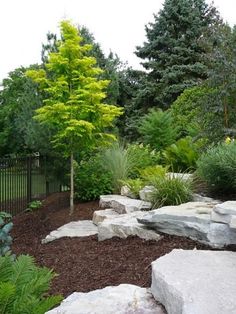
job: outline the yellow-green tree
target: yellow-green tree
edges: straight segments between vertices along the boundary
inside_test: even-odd
[[[110,81],[98,79],[102,70],[96,66],[96,58],[87,55],[93,46],[82,44],[82,38],[78,32],[77,28],[67,21],[62,21],[60,25],[61,27],[61,39],[58,43],[58,52],[50,53],[46,65],[46,71],[42,69],[29,71],[26,74],[38,83],[47,96],[44,102],[44,106],[36,110],[36,114],[35,118],[41,123],[52,127],[55,131],[53,142],[54,147],[61,149],[65,155],[70,156],[71,165],[70,182],[71,187],[70,204],[70,212],[72,213],[74,209],[74,153],[87,148],[115,138],[112,134],[107,131],[112,125],[115,118],[121,115],[122,110],[115,106],[102,103],[106,96],[105,90]]]

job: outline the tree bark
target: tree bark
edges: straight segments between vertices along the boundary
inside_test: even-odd
[[[72,151],[70,158],[70,215],[72,215],[74,211],[74,160],[73,153]]]

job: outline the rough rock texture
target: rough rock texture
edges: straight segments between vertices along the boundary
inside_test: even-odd
[[[175,206],[165,206],[161,208],[150,211],[143,216],[142,222],[148,225],[153,226],[160,221],[167,220],[173,220],[190,222],[195,223],[204,223],[208,224],[210,221],[210,213],[212,212],[214,205],[210,203],[200,202],[190,202]]]
[[[60,306],[46,313],[47,314],[117,314],[164,314],[162,307],[155,301],[148,289],[139,287],[134,285],[124,284],[120,284],[122,285],[108,287],[86,293],[81,293],[75,292],[62,302]]]
[[[195,250],[191,251],[173,250],[172,252],[158,259],[152,263],[152,283],[151,290],[154,297],[164,305],[169,314],[231,314],[236,313],[236,253],[223,251],[201,251]]]
[[[101,208],[113,208],[117,213],[122,214],[129,213],[142,210],[147,210],[151,208],[151,203],[140,200],[128,198],[129,197],[118,195],[103,195],[101,196],[100,197],[100,202],[99,204]]]
[[[50,234],[46,236],[46,238],[42,240],[42,243],[47,243],[60,238],[65,237],[84,237],[94,235],[96,235],[98,232],[97,226],[94,225],[92,221],[88,220],[82,220],[80,221],[75,221],[64,225],[56,230],[51,232]]]
[[[216,200],[212,198],[203,196],[199,194],[195,193],[193,193],[192,197],[193,197],[192,201],[195,202],[204,202],[218,204],[221,202],[218,200]]]
[[[176,206],[166,206],[159,209],[153,210],[148,213],[141,218],[137,218],[139,222],[149,227],[154,229],[159,232],[162,232],[173,235],[185,236],[209,245],[209,242],[212,246],[221,247],[226,243],[222,244],[222,240],[220,238],[220,243],[216,242],[210,243],[211,242],[208,236],[210,229],[210,214],[213,209],[214,205],[212,203],[198,202],[191,202],[183,204]],[[212,230],[211,240],[215,240],[216,236]]]
[[[235,225],[234,223],[236,216],[236,201],[228,201],[221,204],[218,204],[214,207],[211,218],[214,221],[224,223],[230,225],[233,229]],[[232,220],[232,225],[231,223]]]
[[[236,215],[236,201],[228,201],[223,203],[222,203],[215,206],[214,211],[218,213],[224,215],[222,214]]]
[[[135,199],[135,197],[128,186],[124,185],[126,186],[122,186],[121,189],[121,196],[124,196],[129,197]]]
[[[158,240],[162,237],[155,231],[151,230],[142,224],[137,222],[137,218],[142,218],[145,213],[140,211],[128,214],[119,215],[119,217],[112,219],[108,219],[104,221],[98,225],[98,240],[100,241],[112,238],[113,237],[126,238],[129,236],[137,236],[143,239],[148,240]]]
[[[115,210],[111,208],[112,209],[106,209],[95,211],[93,214],[93,218],[92,220],[95,225],[97,225],[102,222],[106,219],[111,219],[121,216]]]
[[[152,198],[152,195],[155,190],[155,187],[153,186],[146,186],[141,190],[139,192],[139,196],[141,200],[151,202]]]

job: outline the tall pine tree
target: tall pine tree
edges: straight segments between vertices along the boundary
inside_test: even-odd
[[[136,55],[144,60],[143,65],[147,71],[146,77],[144,78],[143,87],[136,100],[137,107],[150,107],[157,106],[163,108],[168,108],[185,89],[196,85],[207,77],[208,66],[205,57],[212,44],[210,44],[211,39],[210,32],[219,21],[218,14],[215,8],[206,4],[204,0],[166,0],[162,9],[158,15],[154,15],[155,21],[146,27],[146,32],[147,40],[142,47],[137,47]],[[207,36],[208,40],[204,40]]]

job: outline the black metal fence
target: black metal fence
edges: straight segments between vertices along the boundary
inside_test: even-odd
[[[39,200],[44,198],[48,195],[57,192],[68,190],[67,186],[64,186],[56,179],[52,176],[47,174],[48,164],[46,157],[32,156],[28,157],[6,158],[0,158],[0,211],[5,211],[14,215],[26,209],[32,200]]]

